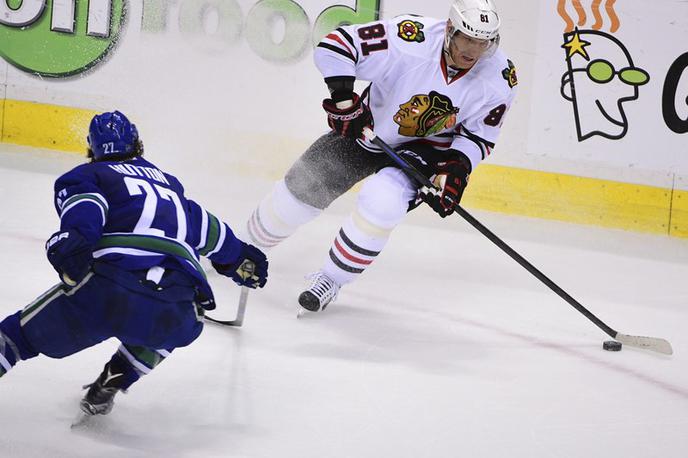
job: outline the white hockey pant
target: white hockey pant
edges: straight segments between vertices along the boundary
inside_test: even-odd
[[[283,179],[274,184],[272,190],[259,204],[247,222],[245,230],[249,242],[264,250],[272,248],[290,236],[302,225],[310,221],[319,215],[323,210],[311,206],[300,201],[289,191]]]
[[[387,167],[367,179],[364,183],[358,197],[356,209],[345,221],[332,244],[322,269],[327,275],[341,285],[352,282],[370,265],[385,246],[393,229],[403,221],[408,211],[409,202],[417,196],[417,188],[399,168]]]

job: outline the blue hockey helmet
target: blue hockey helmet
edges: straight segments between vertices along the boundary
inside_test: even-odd
[[[124,114],[118,111],[96,114],[91,121],[89,128],[89,133],[87,139],[94,161],[122,158],[130,155],[136,151],[139,140],[138,130],[134,124],[132,124]]]

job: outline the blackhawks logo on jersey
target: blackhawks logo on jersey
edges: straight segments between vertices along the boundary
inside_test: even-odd
[[[424,25],[420,22],[408,20],[404,20],[398,24],[398,36],[404,40],[410,42],[417,42],[419,43],[425,40],[424,32],[422,32]]]
[[[509,85],[510,89],[514,87],[518,84],[518,80],[516,72],[516,68],[511,60],[507,60],[508,64],[508,68],[506,68],[502,71],[502,75]]]
[[[450,98],[432,90],[428,95],[421,94],[415,95],[408,101],[399,106],[400,108],[394,116],[394,122],[400,126],[398,131],[400,135],[411,137],[425,137],[433,135],[442,130],[452,128],[456,125],[457,115],[459,108],[455,108]]]

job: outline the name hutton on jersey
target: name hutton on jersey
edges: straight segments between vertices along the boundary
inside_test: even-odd
[[[140,176],[149,178],[155,181],[169,185],[169,183],[163,173],[159,170],[155,168],[139,166],[128,164],[112,164],[108,166],[118,173],[130,176]]]

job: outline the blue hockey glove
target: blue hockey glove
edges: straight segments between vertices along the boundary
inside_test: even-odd
[[[72,230],[70,231],[58,231],[51,236],[46,243],[46,254],[49,261],[55,269],[64,283],[69,286],[74,286],[80,282],[87,274],[90,270],[93,259],[92,255],[93,247],[79,232]]]
[[[255,246],[242,242],[242,247],[238,258],[234,263],[228,264],[220,264],[213,262],[211,263],[218,273],[230,277],[239,285],[251,288],[261,288],[266,284],[268,275],[268,261],[265,254]]]
[[[213,296],[208,296],[204,294],[199,292],[196,296],[195,301],[197,305],[197,310],[198,314],[202,316],[205,310],[213,310],[216,308],[216,304],[215,300]]]
[[[470,170],[465,161],[459,160],[453,161],[438,163],[436,172],[432,180],[438,190],[425,188],[420,189],[420,198],[425,202],[437,213],[443,218],[453,213],[455,208],[460,202],[464,191],[468,183],[468,178]]]

